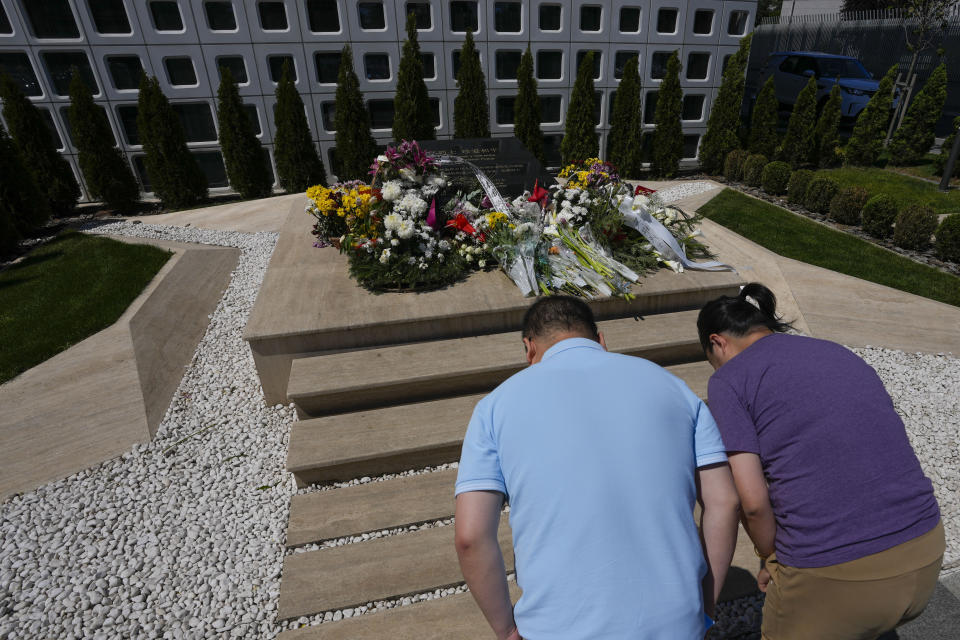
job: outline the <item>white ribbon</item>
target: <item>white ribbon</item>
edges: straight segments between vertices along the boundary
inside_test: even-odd
[[[636,230],[643,235],[658,252],[666,259],[678,262],[685,268],[696,270],[713,271],[736,271],[733,267],[717,261],[693,262],[687,257],[683,248],[669,231],[658,221],[651,214],[646,207],[638,203],[639,213],[634,208],[634,198],[625,196],[620,205],[619,210],[624,216],[624,224]]]

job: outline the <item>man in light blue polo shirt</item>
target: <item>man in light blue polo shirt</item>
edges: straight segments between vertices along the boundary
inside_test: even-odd
[[[588,305],[576,298],[546,297],[533,304],[524,318],[523,341],[530,367],[511,377],[477,404],[465,436],[456,486],[456,544],[464,579],[499,640],[616,639],[685,640],[704,637],[706,613],[711,614],[731,560],[736,540],[738,501],[720,436],[708,409],[681,380],[647,360],[607,352]],[[509,500],[517,580],[524,594],[512,608],[497,533],[503,500]],[[694,500],[702,503],[703,545],[693,517]]]

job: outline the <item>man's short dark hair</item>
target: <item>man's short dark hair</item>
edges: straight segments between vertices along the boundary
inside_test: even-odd
[[[540,299],[531,306],[525,314],[522,327],[522,337],[527,338],[541,337],[559,333],[573,333],[596,340],[598,336],[598,329],[591,309],[582,299],[566,296],[548,296]]]

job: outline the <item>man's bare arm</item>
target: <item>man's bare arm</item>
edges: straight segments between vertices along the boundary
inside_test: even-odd
[[[504,495],[493,491],[470,491],[456,497],[455,542],[462,573],[479,607],[496,634],[498,640],[519,640],[507,583],[504,563],[497,534]]]
[[[701,523],[701,537],[708,569],[702,584],[705,610],[708,615],[713,616],[717,599],[724,583],[736,545],[739,502],[729,464],[723,463],[697,469],[696,476],[698,499],[702,508]]]
[[[776,524],[769,496],[766,480],[759,457],[754,453],[739,452],[729,455],[729,461],[737,492],[741,500],[744,527],[754,544],[758,553],[765,557],[773,553],[776,528]]]

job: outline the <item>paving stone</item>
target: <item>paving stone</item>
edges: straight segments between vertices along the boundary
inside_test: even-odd
[[[290,547],[326,540],[449,518],[454,515],[454,487],[457,471],[453,469],[429,473],[296,496],[292,497],[286,544]]]
[[[287,396],[296,404],[301,417],[326,415],[376,407],[428,400],[489,390],[526,365],[519,332],[511,332],[411,344],[304,358],[292,362]],[[663,365],[702,360],[703,356],[696,331],[697,311],[692,310],[600,322],[599,327],[611,352],[641,356]]]
[[[387,638],[394,640],[410,640],[489,639],[493,633],[470,593],[464,593],[361,616],[285,632],[278,635],[278,640],[380,640]],[[510,583],[511,597],[515,603],[521,592],[515,583]]]
[[[284,559],[277,619],[282,620],[394,598],[458,584],[463,582],[454,545],[454,526],[443,526],[337,547],[290,555]],[[510,529],[505,516],[501,519],[499,537],[507,571],[513,570],[513,557]]]

